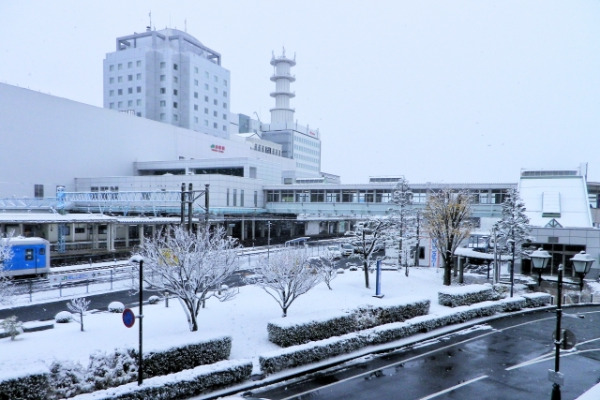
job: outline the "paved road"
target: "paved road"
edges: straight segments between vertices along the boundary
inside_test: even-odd
[[[69,299],[62,299],[46,303],[21,306],[10,308],[0,309],[0,320],[16,314],[18,320],[23,322],[52,320],[58,312],[68,310],[67,305]],[[139,295],[129,290],[122,290],[109,293],[94,295],[81,295],[90,301],[89,310],[106,310],[110,302],[115,301],[120,301],[127,307],[138,306]],[[156,292],[145,290],[144,295],[145,302],[151,295],[156,295]]]
[[[551,337],[556,323],[555,313],[551,311],[524,314],[493,321],[483,325],[441,337],[429,342],[374,356],[366,362],[354,362],[268,387],[251,391],[253,396],[276,400],[307,399],[385,399],[389,400],[402,399],[458,399],[515,400],[550,399],[552,386],[548,379],[548,370],[554,368],[554,345]],[[598,382],[600,378],[600,309],[596,307],[565,308],[565,314],[582,314],[585,318],[563,318],[563,328],[574,331],[578,344],[573,350],[562,352],[560,369],[565,375],[565,383],[562,387],[562,400],[574,399]]]

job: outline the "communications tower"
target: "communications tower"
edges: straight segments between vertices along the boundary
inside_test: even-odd
[[[274,66],[274,73],[269,80],[275,82],[276,90],[269,95],[275,98],[275,107],[270,109],[271,115],[271,124],[276,125],[280,123],[292,123],[294,119],[294,109],[290,107],[290,99],[295,97],[295,93],[290,90],[290,84],[295,81],[295,76],[291,75],[290,70],[296,63],[294,54],[294,59],[290,59],[286,57],[284,47],[282,55],[277,57],[273,54],[270,64]]]

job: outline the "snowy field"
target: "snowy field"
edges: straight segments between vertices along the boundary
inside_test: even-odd
[[[183,312],[177,300],[171,299],[167,309],[163,300],[155,305],[144,305],[144,351],[150,351],[224,335],[232,337],[232,349],[230,359],[252,359],[254,363],[254,372],[259,374],[258,355],[274,351],[280,348],[267,340],[267,322],[281,319],[281,310],[275,301],[258,286],[244,286],[233,300],[221,303],[211,299],[199,313],[200,328],[199,332],[190,332]],[[51,330],[20,334],[14,342],[7,338],[0,339],[0,381],[35,371],[46,371],[53,360],[79,361],[83,366],[87,366],[90,354],[97,351],[111,352],[116,348],[138,348],[138,328],[137,321],[133,328],[125,328],[120,313],[109,313],[104,310],[90,310],[84,317],[85,331],[81,333],[79,323],[56,324]],[[442,271],[431,268],[411,268],[409,277],[405,276],[404,271],[382,271],[381,288],[384,298],[375,298],[375,274],[370,274],[370,289],[365,288],[363,271],[347,271],[332,282],[333,290],[328,290],[323,282],[294,302],[288,312],[288,318],[311,318],[355,308],[360,305],[389,303],[396,304],[425,299],[431,300],[430,314],[448,314],[452,310],[438,304],[438,292],[442,287]],[[137,308],[132,309],[137,316]]]
[[[257,369],[259,355],[280,348],[267,340],[267,321],[281,319],[280,306],[265,292],[256,286],[244,286],[234,299],[223,303],[211,299],[199,313],[200,331],[190,332],[182,309],[177,299],[170,299],[167,309],[163,300],[156,305],[144,305],[144,351],[149,351],[223,335],[232,336],[232,350],[230,359],[253,359]],[[127,347],[138,349],[138,328],[137,321],[133,328],[125,328],[120,313],[97,312],[91,309],[84,317],[85,331],[81,333],[79,323],[55,324],[54,329],[21,334],[12,342],[9,337],[1,339],[0,380],[22,375],[28,371],[47,371],[48,365],[54,360],[67,360],[78,361],[86,367],[90,353],[97,351],[111,351],[117,348]],[[347,271],[334,279],[331,291],[322,283],[293,303],[288,312],[288,318],[304,317],[309,318],[334,311],[349,309],[365,304],[399,303],[426,298],[431,300],[431,313],[445,309],[437,304],[437,292],[442,286],[442,271],[428,268],[411,268],[410,276],[406,277],[403,271],[382,271],[382,299],[375,298],[375,274],[370,274],[370,289],[365,288],[363,271]]]

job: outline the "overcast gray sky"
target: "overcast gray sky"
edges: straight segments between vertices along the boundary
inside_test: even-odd
[[[270,58],[285,46],[287,56],[296,53],[297,66],[292,70],[298,80],[291,85],[297,96],[292,101],[298,123],[319,129],[323,144],[322,171],[341,175],[343,183],[365,183],[369,176],[404,175],[410,182],[516,182],[521,168],[573,168],[588,161],[590,180],[600,181],[599,137],[600,117],[600,0],[416,0],[412,1],[292,0],[138,1],[24,0],[0,1],[0,81],[102,107],[102,61],[106,53],[114,51],[116,37],[144,31],[152,12],[152,26],[158,29],[169,27],[184,30],[222,55],[222,65],[231,71],[231,111],[252,115],[257,112],[263,122],[270,120],[269,109],[273,106]]]

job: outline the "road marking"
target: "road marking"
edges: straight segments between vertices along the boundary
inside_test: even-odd
[[[438,392],[425,397],[420,398],[419,400],[428,400],[450,392],[461,387],[462,387],[486,378],[489,376],[487,375],[482,375],[482,376],[466,381],[462,383]]]
[[[280,399],[282,400],[289,400],[301,398],[301,397],[328,387],[336,385],[355,379],[367,376],[378,370],[385,369],[421,358],[429,355],[438,352],[473,341],[478,340],[491,335],[526,325],[532,324],[555,318],[554,316],[549,316],[549,317],[528,321],[515,325],[493,330],[458,342],[453,344],[449,344],[436,349],[431,350],[419,355],[388,364],[383,367],[374,369],[334,382],[312,389],[303,392],[297,393],[291,396]],[[438,340],[446,337],[456,336],[457,332],[449,333],[434,338]],[[487,375],[483,376],[462,384],[468,384],[487,377]],[[424,398],[420,400],[427,399],[428,398]]]

